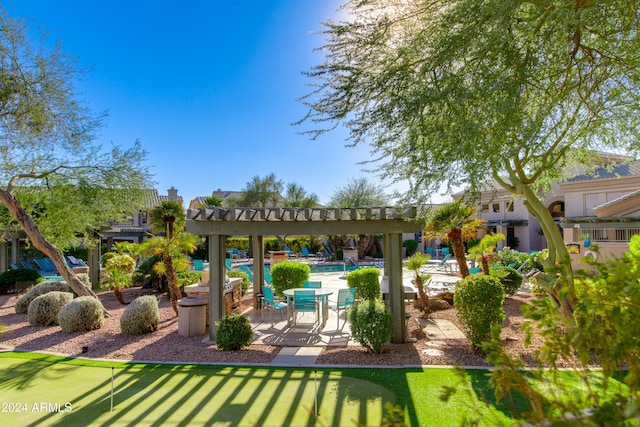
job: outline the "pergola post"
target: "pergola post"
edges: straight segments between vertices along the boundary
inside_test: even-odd
[[[253,291],[254,295],[262,294],[263,292],[262,287],[264,283],[264,240],[262,235],[254,235],[250,238],[252,239],[253,255],[253,275],[254,279],[253,284]],[[259,308],[260,301],[254,299],[254,310]]]
[[[0,272],[4,272],[8,270],[8,244],[5,242],[0,242]]]
[[[11,263],[16,264],[18,263],[19,257],[20,242],[19,237],[16,232],[14,233],[11,239]]]
[[[397,344],[406,342],[406,328],[404,298],[404,289],[402,277],[402,234],[398,233],[385,234],[385,273],[387,274],[389,282],[389,305],[391,309],[393,318],[393,332],[391,342]]]
[[[210,256],[209,269],[210,273],[209,282],[209,297],[210,317],[209,321],[210,329],[210,341],[215,342],[216,332],[217,334],[216,322],[225,316],[225,305],[224,296],[226,275],[225,274],[226,242],[227,236],[214,234],[209,236],[209,252]]]

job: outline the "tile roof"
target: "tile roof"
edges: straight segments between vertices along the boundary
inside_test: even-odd
[[[595,180],[608,179],[640,175],[640,162],[628,163],[626,162],[613,165],[612,167],[600,167],[595,169],[593,173],[589,174],[582,174],[568,179],[564,182],[574,182]]]

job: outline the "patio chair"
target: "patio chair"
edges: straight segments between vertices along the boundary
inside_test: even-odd
[[[336,305],[332,308],[336,310],[337,316],[337,328],[339,328],[340,310],[344,311],[348,308],[353,307],[355,303],[356,288],[345,288],[339,290]],[[345,323],[346,321],[346,315],[345,317]]]
[[[473,267],[469,269],[469,273],[472,274],[477,274],[481,272],[481,267]]]
[[[322,282],[320,281],[306,281],[304,282],[303,283],[303,287],[306,288],[313,289],[317,289],[321,288]]]
[[[266,272],[264,274],[264,278],[265,282],[269,285],[272,285],[272,277],[270,273]]]
[[[319,322],[320,316],[319,308],[320,306],[316,299],[314,289],[304,289],[302,290],[295,290],[294,293],[293,304],[293,308],[294,324],[297,324],[297,312],[315,312],[315,319],[314,324]]]
[[[264,309],[270,309],[271,323],[273,326],[273,311],[280,311],[281,319],[283,321],[282,309],[287,307],[287,304],[281,301],[276,300],[274,296],[272,288],[268,286],[263,286],[263,300],[261,314],[261,320],[263,320]]]
[[[226,258],[225,261],[225,263],[227,270],[231,270],[233,264],[232,259],[228,258]]]
[[[446,257],[446,256],[450,254],[449,249],[449,247],[444,246],[441,250],[442,255]]]
[[[311,256],[311,255],[307,247],[305,246],[306,247],[302,247],[301,249],[303,257],[307,258]]]
[[[427,252],[428,256],[429,254],[431,259],[435,258],[435,252],[433,248],[431,247],[427,247],[426,250],[426,254]]]
[[[201,259],[194,259],[193,262],[193,269],[196,271],[203,271],[204,267],[204,261]]]

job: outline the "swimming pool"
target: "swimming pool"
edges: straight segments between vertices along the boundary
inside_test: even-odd
[[[322,273],[343,272],[345,271],[345,267],[344,263],[325,263],[323,264],[309,264],[311,269],[311,273]],[[353,271],[359,268],[368,267],[374,267],[382,269],[384,267],[380,264],[368,263],[359,263],[358,266],[349,265],[345,266],[347,271]],[[270,269],[270,263],[265,263],[265,268]],[[253,265],[246,266],[251,270],[253,270]]]
[[[342,272],[346,269],[343,263],[338,264],[310,264],[311,273],[319,273]],[[381,268],[381,266],[373,264],[358,264],[358,266],[349,265],[345,266],[347,271],[353,271],[359,268],[368,267],[374,267]]]

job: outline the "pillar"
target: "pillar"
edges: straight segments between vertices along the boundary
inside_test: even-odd
[[[405,318],[404,289],[402,275],[402,234],[398,233],[385,235],[385,244],[386,248],[385,259],[385,272],[389,279],[389,305],[391,309],[393,321],[393,330],[391,342],[398,344],[406,342],[406,325]]]
[[[9,256],[8,249],[8,244],[5,242],[0,242],[0,272],[4,272],[8,270],[8,260]]]
[[[251,240],[253,252],[253,275],[254,279],[253,284],[253,295],[262,294],[262,287],[264,283],[264,249],[263,236],[251,236]],[[259,302],[254,297],[254,309],[258,309]]]
[[[209,270],[210,274],[209,281],[209,297],[210,317],[209,321],[210,329],[210,340],[215,342],[215,338],[217,331],[216,322],[225,316],[225,303],[224,298],[225,280],[226,236],[218,235],[209,235]]]

